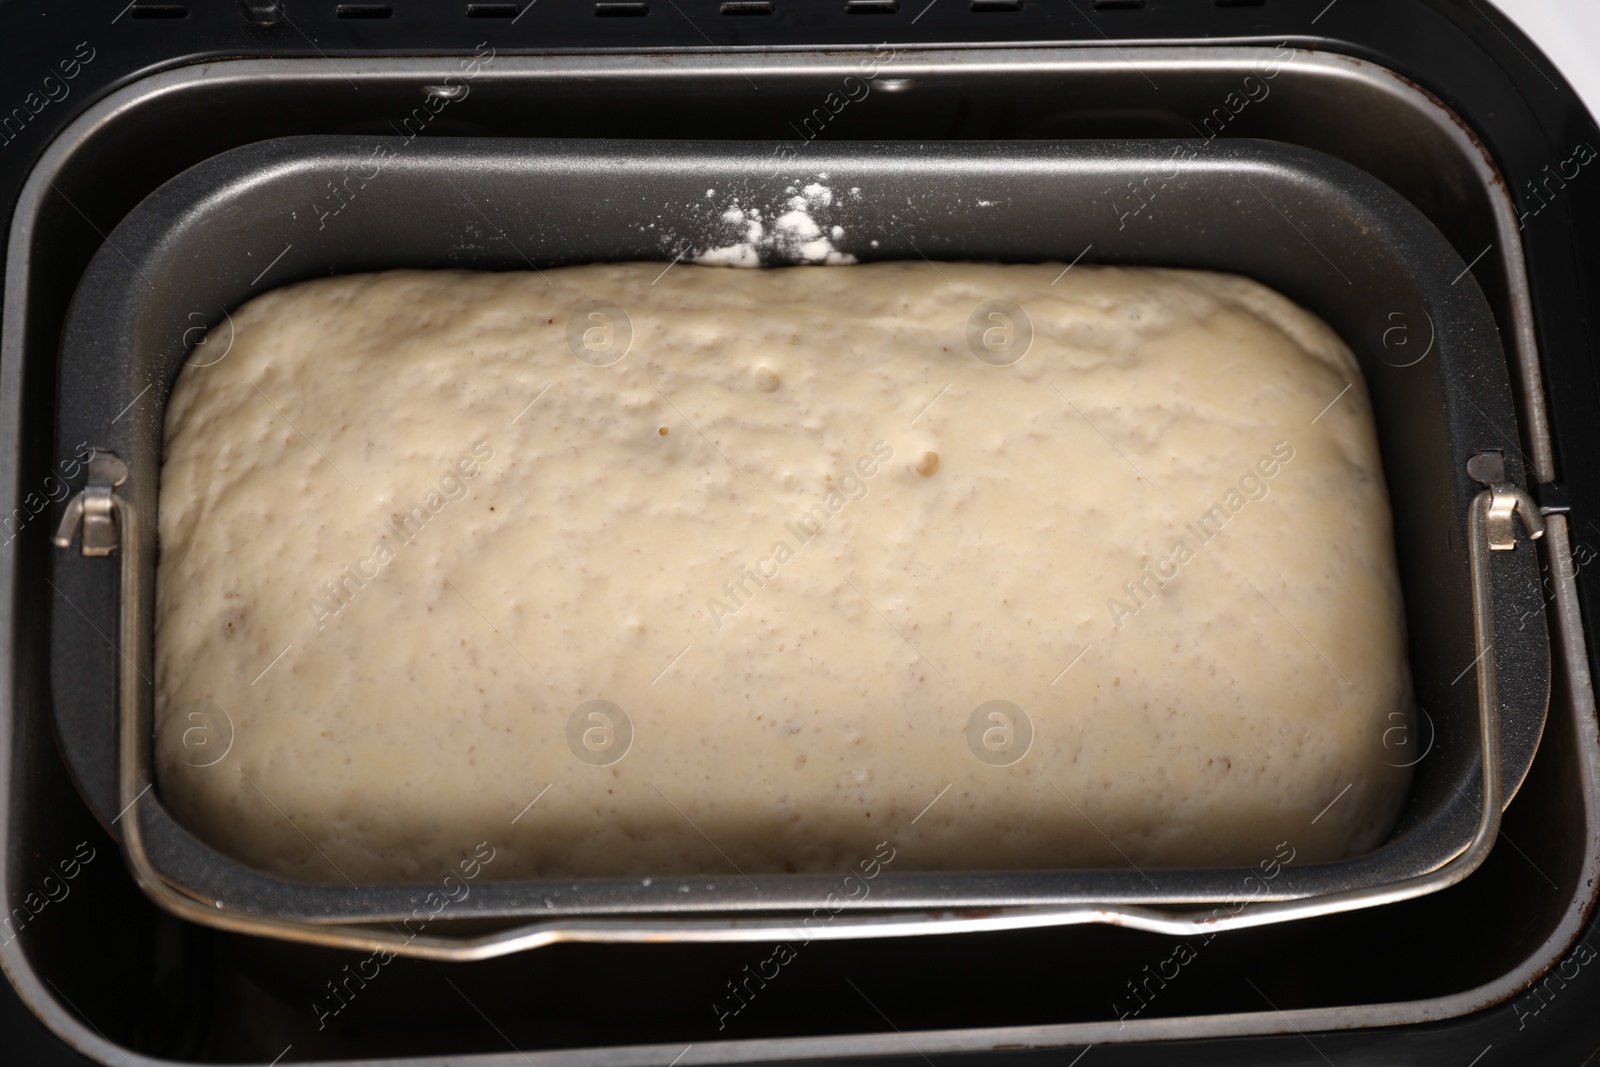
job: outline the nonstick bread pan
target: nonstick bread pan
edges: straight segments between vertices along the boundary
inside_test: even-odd
[[[819,174],[862,195],[834,200],[835,246],[862,261],[908,259],[1156,265],[1231,272],[1255,278],[1324,318],[1357,353],[1372,400],[1390,495],[1419,716],[1429,735],[1400,824],[1382,847],[1340,863],[1286,865],[1252,892],[1249,868],[1052,870],[925,873],[885,870],[862,901],[832,904],[810,937],[884,936],[1098,921],[1180,933],[1293,919],[1417,896],[1464,878],[1483,858],[1540,742],[1551,676],[1532,536],[1542,528],[1525,486],[1505,357],[1489,307],[1462,259],[1417,209],[1368,174],[1317,152],[1266,141],[1089,141],[990,143],[773,143],[310,136],[256,143],[207,159],[154,191],[117,226],[93,260],[72,301],[61,358],[57,459],[79,458],[87,482],[64,516],[51,576],[59,595],[50,622],[54,711],[60,744],[85,799],[115,835],[142,887],[167,908],[195,921],[256,934],[446,959],[475,959],[560,940],[785,940],[837,890],[838,876],[808,874],[547,882],[483,881],[424,932],[381,925],[421,914],[432,885],[313,886],[290,882],[247,868],[193,837],[164,809],[152,766],[152,635],[163,418],[172,383],[205,331],[253,296],[299,279],[400,267],[517,270],[604,261],[660,260],[717,243],[715,213],[689,209],[711,189],[740,189],[747,203],[777,203]],[[762,253],[768,266],[790,261],[780,247]],[[1408,347],[1394,345],[1396,323],[1407,325]]]

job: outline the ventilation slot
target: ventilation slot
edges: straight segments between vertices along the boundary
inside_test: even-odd
[[[492,4],[468,4],[466,10],[467,18],[494,18],[515,19],[520,12],[516,4]]]
[[[1264,6],[1265,0],[1214,0],[1216,7],[1257,7]]]
[[[187,6],[179,4],[136,4],[127,9],[131,18],[140,19],[181,19],[188,16]]]
[[[1144,0],[1094,0],[1093,6],[1095,10],[1127,10],[1142,9],[1144,5]]]
[[[846,14],[882,14],[889,15],[897,13],[899,8],[898,0],[846,0],[845,8]]]
[[[601,2],[595,4],[595,16],[600,17],[641,17],[647,15],[649,10],[648,5],[644,3]]]
[[[758,16],[771,15],[773,11],[773,4],[767,0],[732,0],[732,2],[725,2],[720,5],[720,13],[725,16]]]
[[[1022,0],[971,0],[970,8],[972,12],[1018,12],[1022,9]]]
[[[392,17],[393,9],[389,4],[339,4],[335,10],[336,17],[343,19],[386,19]]]

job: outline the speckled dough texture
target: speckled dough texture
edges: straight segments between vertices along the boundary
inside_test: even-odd
[[[487,840],[494,879],[848,870],[890,842],[895,870],[1254,865],[1287,841],[1300,863],[1344,857],[1378,846],[1396,821],[1410,780],[1384,735],[1410,719],[1411,691],[1390,518],[1369,402],[1354,357],[1327,325],[1265,287],[1240,277],[1176,270],[913,262],[749,270],[637,262],[504,274],[404,271],[309,281],[260,296],[235,313],[232,345],[218,362],[184,367],[166,412],[157,608],[157,776],[162,800],[205,841],[255,867],[307,883],[431,881]],[[973,354],[968,317],[995,299],[1022,309],[1034,335],[1023,359],[1000,367]],[[1020,316],[983,312],[974,337],[1019,345]]]

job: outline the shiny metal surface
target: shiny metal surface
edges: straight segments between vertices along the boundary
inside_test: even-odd
[[[1490,489],[1491,498],[1487,506],[1485,522],[1489,548],[1494,551],[1508,551],[1515,548],[1515,532],[1514,515],[1520,513],[1532,539],[1543,537],[1545,530],[1543,517],[1536,503],[1528,492],[1505,483],[1495,483]]]
[[[71,498],[53,541],[57,548],[68,548],[81,527],[82,534],[82,554],[87,557],[104,557],[113,553],[120,541],[115,519],[113,491],[125,481],[128,473],[126,465],[114,455],[98,452],[90,457],[86,488]]]
[[[1537,540],[1545,534],[1544,513],[1528,492],[1508,483],[1503,454],[1498,451],[1483,451],[1473,456],[1466,465],[1470,477],[1489,489],[1490,497],[1487,506],[1485,524],[1488,548],[1494,551],[1509,551],[1515,548],[1515,516],[1519,511],[1531,538]]]

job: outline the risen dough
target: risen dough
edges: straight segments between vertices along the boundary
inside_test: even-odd
[[[407,271],[312,281],[261,296],[236,313],[233,348],[215,365],[185,367],[168,407],[160,505],[157,665],[158,773],[163,800],[206,841],[252,865],[306,882],[432,880],[485,839],[496,848],[491,877],[844,871],[891,842],[895,869],[1256,864],[1286,840],[1303,863],[1372,849],[1393,826],[1410,777],[1383,738],[1409,717],[1410,685],[1387,502],[1367,397],[1352,355],[1325,324],[1264,287],[1239,277],[1170,270],[917,263],[754,270],[624,263],[505,275]],[[1024,358],[1006,367],[976,358],[967,341],[969,315],[996,298],[1024,308],[1035,336]]]

